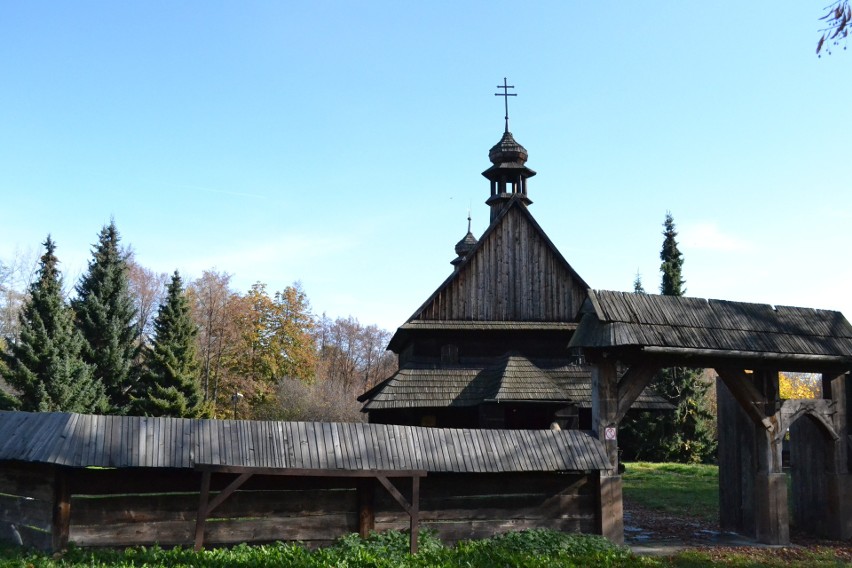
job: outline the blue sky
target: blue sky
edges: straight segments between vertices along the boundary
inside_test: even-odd
[[[450,274],[454,244],[464,235],[469,207],[476,236],[488,226],[487,152],[503,132],[503,106],[495,87],[506,76],[519,94],[510,101],[510,130],[529,151],[531,212],[571,264],[592,287],[628,291],[638,269],[649,292],[658,287],[662,222],[668,209],[678,225],[688,295],[852,311],[850,151],[852,54],[841,51],[818,59],[814,53],[824,2],[687,2],[671,0],[651,3],[511,2],[0,2],[0,260],[38,246],[50,232],[69,278],[83,271],[99,229],[112,218],[142,264],[161,273],[178,269],[189,279],[212,267],[234,274],[234,286],[243,291],[258,280],[275,290],[301,279],[314,310],[394,329]]]

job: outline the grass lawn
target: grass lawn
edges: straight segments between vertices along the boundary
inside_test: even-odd
[[[623,493],[625,498],[641,506],[669,513],[692,516],[711,522],[717,522],[719,516],[718,467],[712,465],[663,463],[634,462],[625,464],[625,471],[623,475]]]

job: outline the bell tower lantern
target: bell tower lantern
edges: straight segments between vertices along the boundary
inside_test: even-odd
[[[527,194],[527,179],[537,173],[525,165],[528,155],[525,148],[515,141],[508,127],[508,97],[518,95],[507,91],[515,87],[507,84],[505,77],[504,84],[497,87],[504,91],[494,95],[504,97],[505,105],[505,128],[504,133],[500,141],[489,150],[489,158],[493,165],[481,174],[490,181],[491,191],[486,203],[491,209],[490,220],[493,222],[508,201],[518,195],[526,206],[532,203]]]

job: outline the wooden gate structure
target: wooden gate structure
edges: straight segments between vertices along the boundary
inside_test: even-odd
[[[179,545],[219,545],[243,542],[301,541],[313,546],[329,544],[342,535],[388,529],[431,528],[449,542],[527,528],[546,528],[600,534],[606,518],[614,514],[600,498],[600,473],[609,467],[604,447],[594,436],[582,431],[453,429],[371,424],[176,419],[46,413],[0,412],[0,539],[55,551],[72,542],[80,546]]]
[[[676,366],[714,368],[719,376],[719,444],[721,529],[748,535],[768,544],[789,544],[788,489],[782,467],[782,443],[790,431],[793,457],[798,469],[794,476],[795,517],[821,536],[838,539],[852,539],[851,401],[852,327],[840,312],[692,298],[590,290],[577,330],[569,346],[582,352],[593,367],[593,431],[606,446],[610,467],[601,480],[602,494],[621,504],[621,480],[617,473],[617,427],[634,400],[660,368]],[[779,371],[818,372],[822,377],[822,398],[815,400],[781,400],[779,396]],[[603,532],[614,541],[623,540],[623,520],[615,516]]]

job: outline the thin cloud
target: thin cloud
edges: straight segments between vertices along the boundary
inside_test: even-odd
[[[736,236],[724,233],[715,222],[702,222],[695,224],[683,226],[680,231],[680,241],[683,246],[696,250],[704,250],[734,252],[746,252],[755,250],[753,244]]]
[[[204,270],[213,267],[236,274],[268,273],[270,266],[290,266],[306,263],[315,263],[320,259],[338,254],[352,249],[357,245],[351,237],[305,234],[286,234],[270,240],[261,238],[230,247],[226,250],[201,257],[197,257],[188,263],[181,263],[185,270],[200,274]]]
[[[219,189],[207,187],[182,184],[171,184],[172,187],[208,193],[241,197],[248,197],[256,199],[267,199],[265,195]]]

